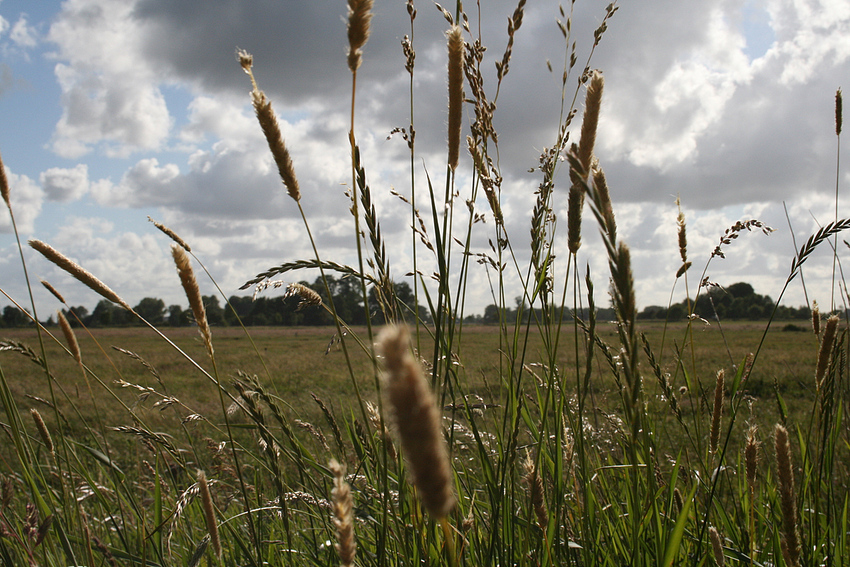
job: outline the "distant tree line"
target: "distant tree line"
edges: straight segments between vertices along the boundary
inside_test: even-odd
[[[687,300],[668,306],[648,306],[638,313],[637,319],[678,321],[683,320],[692,312],[707,320],[767,320],[773,313],[775,305],[770,297],[756,294],[752,286],[744,282],[739,282],[726,287],[712,286],[702,292],[697,299],[689,304]],[[469,323],[498,324],[501,316],[508,322],[515,321],[522,302],[522,298],[515,298],[516,308],[507,307],[500,312],[499,308],[493,304],[487,306],[482,315],[470,315],[464,320]],[[780,320],[807,319],[811,317],[811,310],[805,306],[795,308],[780,305],[776,310],[775,319]],[[613,320],[616,316],[613,308],[599,308],[596,312],[596,318],[600,320]],[[541,317],[540,309],[530,309],[525,305],[522,312],[522,321]],[[574,312],[585,321],[588,317],[588,310],[585,308]]]
[[[229,298],[230,307],[223,305],[217,296],[203,296],[209,323],[215,326],[238,325],[237,315],[246,326],[318,326],[334,324],[330,313],[322,307],[300,307],[298,296],[252,297],[234,295]],[[648,306],[638,313],[638,319],[679,321],[685,319],[691,311],[706,320],[762,320],[770,317],[776,305],[770,297],[757,294],[749,283],[739,282],[724,288],[713,286],[702,292],[690,308],[687,300],[668,306]],[[349,325],[361,325],[367,323],[359,281],[350,277],[335,278],[328,275],[328,283],[337,313]],[[101,300],[90,313],[85,306],[72,307],[64,312],[70,323],[76,326],[81,322],[88,327],[134,326],[141,323],[122,308],[106,300]],[[191,310],[177,305],[166,306],[162,299],[145,297],[133,309],[154,325],[180,327],[195,324]],[[466,323],[498,324],[501,316],[507,321],[515,321],[522,302],[517,298],[515,308],[506,307],[501,314],[497,305],[487,305],[483,314],[466,316]],[[408,321],[413,319],[414,293],[406,282],[393,283],[400,316]],[[0,327],[23,327],[31,324],[29,316],[13,306],[5,306],[0,317]],[[780,305],[776,310],[776,320],[808,319],[812,315],[807,306],[794,308]],[[372,287],[370,293],[370,317],[376,325],[385,321]],[[327,293],[320,277],[311,284],[300,282],[317,292],[327,305]],[[523,321],[542,316],[539,310],[524,306],[522,312]],[[602,308],[595,314],[599,320],[615,319],[614,309]],[[422,320],[429,321],[428,311],[420,305],[418,311]],[[587,309],[580,309],[578,315],[587,320]],[[54,323],[52,315],[46,323]]]
[[[764,320],[770,318],[776,308],[775,320],[807,319],[811,317],[811,310],[805,306],[795,308],[781,305],[777,308],[770,297],[756,294],[752,286],[744,282],[739,282],[726,287],[711,286],[700,294],[695,302],[691,301],[691,311],[704,319],[711,320],[716,318],[720,320]],[[638,319],[665,319],[671,321],[680,321],[689,315],[689,304],[686,300],[666,307],[658,306],[648,306],[638,313]]]
[[[231,296],[228,300],[229,306],[220,301],[219,297],[211,295],[202,297],[210,325],[219,326],[238,325],[238,319],[248,326],[310,326],[333,325],[333,320],[328,310],[320,306],[300,306],[300,297],[284,294],[272,297]],[[105,299],[99,302],[91,313],[85,306],[74,306],[62,311],[72,326],[84,325],[90,328],[132,326],[142,325],[138,319],[122,308]],[[349,277],[336,278],[328,274],[327,280],[338,316],[349,325],[364,325],[367,319],[359,280]],[[153,325],[180,327],[194,325],[194,318],[191,309],[176,305],[167,306],[162,299],[147,296],[132,308]],[[398,316],[406,320],[413,320],[414,293],[408,283],[393,283]],[[24,327],[32,324],[29,316],[14,306],[6,306],[0,317],[0,327]],[[384,322],[383,312],[378,308],[379,303],[374,288],[370,288],[370,317],[373,323],[380,324]],[[305,281],[299,282],[318,293],[327,306],[328,298],[324,283],[320,277],[311,284]],[[419,313],[423,320],[428,320],[428,312],[423,306],[418,306]],[[46,323],[53,324],[55,319],[52,315]]]

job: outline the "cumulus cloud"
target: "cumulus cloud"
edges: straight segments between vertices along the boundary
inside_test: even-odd
[[[58,154],[70,158],[80,157],[98,146],[107,156],[126,157],[135,151],[159,149],[168,137],[172,122],[160,85],[163,77],[144,56],[141,45],[148,31],[133,19],[133,4],[121,0],[71,0],[62,4],[62,10],[50,28],[47,39],[57,46],[55,73],[62,92],[62,115],[56,127],[51,148]]]
[[[19,233],[32,233],[35,221],[41,211],[44,199],[44,193],[39,185],[26,175],[15,174],[6,167],[6,174],[9,187],[10,200]],[[0,215],[0,233],[11,233],[13,229],[10,216],[4,210],[4,214]]]
[[[86,164],[79,164],[72,169],[62,168],[51,168],[41,173],[39,178],[41,185],[49,200],[54,201],[66,202],[79,199],[88,192],[89,187],[88,172],[88,168]]]

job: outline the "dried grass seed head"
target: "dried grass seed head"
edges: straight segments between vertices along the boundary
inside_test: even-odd
[[[206,525],[212,546],[217,558],[221,559],[222,551],[214,507],[206,476],[204,471],[199,470],[197,476],[197,481]]]
[[[0,156],[0,194],[11,212],[10,196],[10,192],[7,178],[4,165],[2,160],[2,156]]]
[[[53,287],[50,283],[42,279],[40,282],[61,304],[66,304],[65,298],[62,296],[60,292]]]
[[[801,550],[797,518],[795,485],[792,465],[790,444],[787,429],[778,423],[774,428],[776,461],[783,526],[781,543],[786,560],[789,565],[798,567]]]
[[[354,538],[353,517],[353,501],[349,484],[345,481],[345,467],[333,458],[328,465],[334,476],[332,494],[334,515],[333,522],[337,529],[337,535],[338,541],[336,547],[339,554],[341,567],[353,566],[356,553],[356,543]]]
[[[378,351],[384,356],[384,390],[389,406],[393,409],[395,429],[400,439],[416,487],[423,505],[434,518],[444,518],[454,507],[455,501],[451,486],[451,470],[446,447],[440,426],[440,415],[434,397],[419,365],[411,354],[407,329],[403,327],[389,326],[383,330],[378,338]]]
[[[817,359],[816,374],[816,387],[820,390],[829,365],[839,320],[838,315],[833,315],[827,321],[824,327]]]
[[[373,0],[348,0],[348,17],[347,32],[349,44],[347,61],[349,68],[352,73],[356,72],[362,62],[362,48],[369,39],[372,14]]]
[[[78,365],[82,368],[82,363],[81,352],[74,332],[62,311],[57,311],[57,318],[59,325],[68,344],[68,348]]]
[[[277,119],[270,102],[262,91],[255,88],[251,93],[253,106],[262,130],[265,136],[274,160],[277,166],[280,178],[287,189],[288,195],[298,203],[301,197],[300,189],[290,154],[284,142]]]
[[[79,281],[103,297],[122,307],[131,313],[135,313],[131,307],[112,290],[92,274],[50,246],[39,240],[31,239],[28,242],[31,247],[40,253],[53,263],[67,272]]]
[[[188,300],[204,343],[210,357],[213,358],[214,352],[211,334],[201,293],[189,258],[184,249],[176,244],[173,244],[171,248],[173,257],[181,283]]]
[[[184,248],[187,252],[191,252],[191,247],[178,235],[168,227],[156,221],[149,216],[148,215],[148,220],[157,228],[166,235],[179,245]]]
[[[604,79],[600,71],[594,70],[591,74],[589,85],[587,89],[584,113],[577,155],[583,167],[586,174],[590,173],[592,162],[599,116],[604,85]]]
[[[461,26],[453,25],[448,33],[448,89],[449,93],[448,114],[448,163],[451,170],[456,170],[459,160],[459,152],[462,124],[463,98],[463,65],[464,43]]]

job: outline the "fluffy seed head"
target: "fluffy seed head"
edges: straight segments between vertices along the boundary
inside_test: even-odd
[[[31,408],[30,412],[40,436],[46,447],[51,454],[55,454],[55,448],[51,437],[46,425],[37,409]]]
[[[602,95],[604,84],[604,79],[601,72],[595,69],[592,73],[586,95],[585,108],[581,130],[581,137],[579,143],[577,155],[584,169],[585,174],[589,173],[591,169],[594,148]]]
[[[41,253],[46,258],[70,274],[83,284],[110,301],[124,308],[129,312],[134,313],[133,309],[113,291],[93,275],[71,260],[60,253],[50,246],[41,241],[32,239],[28,241],[29,245],[34,249]]]
[[[813,302],[812,317],[812,328],[815,336],[819,336],[821,328],[820,327],[821,320],[820,313],[818,305],[816,301]]]
[[[725,564],[725,558],[723,552],[722,541],[719,533],[715,527],[712,525],[709,529],[709,536],[715,561],[719,567],[723,567]]]
[[[411,355],[407,330],[402,327],[390,326],[383,330],[378,339],[378,351],[385,357],[384,390],[389,406],[393,409],[395,426],[416,487],[423,505],[434,518],[444,518],[454,506],[455,502],[451,487],[451,472],[447,451],[440,427],[440,415],[433,395],[420,367]]]
[[[334,486],[332,490],[334,517],[333,521],[337,529],[338,542],[336,546],[339,554],[341,567],[349,567],[353,565],[356,552],[356,543],[354,538],[353,517],[353,501],[349,485],[345,480],[345,467],[334,459],[329,462],[329,467],[334,476]]]
[[[74,332],[62,311],[57,311],[57,317],[59,325],[68,344],[68,347],[77,364],[82,368],[81,352]]]
[[[372,15],[373,0],[348,0],[348,23],[347,28],[349,44],[348,57],[348,64],[349,68],[352,73],[356,72],[362,62],[362,49],[369,38]]]
[[[829,365],[833,345],[839,320],[838,315],[833,315],[827,321],[825,325],[818,354],[816,373],[816,386],[819,391],[821,386]]]
[[[262,91],[255,89],[251,93],[254,109],[278,169],[279,175],[286,188],[290,197],[296,201],[300,201],[301,194],[299,185],[295,173],[291,157],[284,143],[278,122],[270,102]]]
[[[2,161],[2,156],[0,156],[0,194],[9,209],[11,210],[10,199],[10,195],[7,177],[6,175],[5,168]]]
[[[44,280],[40,280],[41,284],[61,303],[65,304],[66,302],[64,298],[58,290],[57,290],[48,282]]]
[[[538,525],[541,530],[546,530],[549,522],[548,512],[545,504],[543,482],[533,458],[527,453],[526,458],[523,464],[525,471],[524,481],[528,492],[530,502],[535,513]]]
[[[782,550],[788,564],[794,567],[799,567],[799,559],[801,551],[795,498],[794,477],[792,466],[790,444],[787,429],[778,423],[775,427],[775,447],[777,471],[782,514],[783,518],[783,536],[781,542]]]
[[[717,372],[712,419],[710,439],[710,449],[712,454],[716,454],[719,442],[720,432],[720,423],[722,414],[724,397],[724,381],[725,371],[722,369]]]
[[[462,122],[463,88],[463,61],[464,43],[461,26],[453,25],[448,33],[448,86],[449,94],[448,117],[448,165],[454,171],[458,164]]]
[[[176,243],[182,247],[188,252],[192,252],[190,246],[178,235],[169,228],[148,216],[148,220],[153,223],[155,227],[168,236]]]
[[[744,451],[745,455],[746,476],[751,495],[755,493],[755,485],[757,476],[758,456],[758,452],[759,444],[756,437],[757,429],[755,425],[752,425],[747,432],[747,439]]]
[[[215,512],[206,476],[203,470],[198,471],[197,479],[201,501],[204,513],[204,518],[212,546],[217,558],[221,558],[222,552]]]
[[[211,333],[207,318],[205,309],[199,287],[192,268],[191,263],[185,250],[176,244],[173,244],[171,248],[173,257],[181,283],[188,300],[201,335],[211,359],[214,354]]]

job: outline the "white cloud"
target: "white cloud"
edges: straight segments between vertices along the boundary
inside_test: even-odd
[[[38,34],[35,28],[29,25],[26,14],[21,14],[17,21],[11,29],[10,38],[16,45],[22,48],[32,48],[36,46],[38,42]]]
[[[19,232],[25,234],[34,231],[34,223],[41,210],[44,199],[44,192],[29,176],[12,173],[7,166],[6,173],[9,189],[10,200]],[[12,224],[8,211],[4,210],[3,214],[0,214],[0,233],[12,233]],[[2,208],[5,209],[5,203]]]
[[[88,168],[86,164],[79,164],[72,169],[60,168],[51,168],[45,171],[40,174],[40,182],[49,200],[54,201],[66,202],[76,200],[80,198],[88,192],[89,187],[88,172]]]
[[[53,150],[63,157],[79,157],[97,146],[108,156],[126,157],[135,151],[159,149],[168,137],[172,121],[159,85],[163,74],[149,65],[143,49],[143,39],[147,31],[133,19],[133,4],[122,0],[70,0],[62,5],[62,10],[50,28],[48,39],[57,46],[55,73],[61,89],[63,113],[56,127],[52,144]]]

